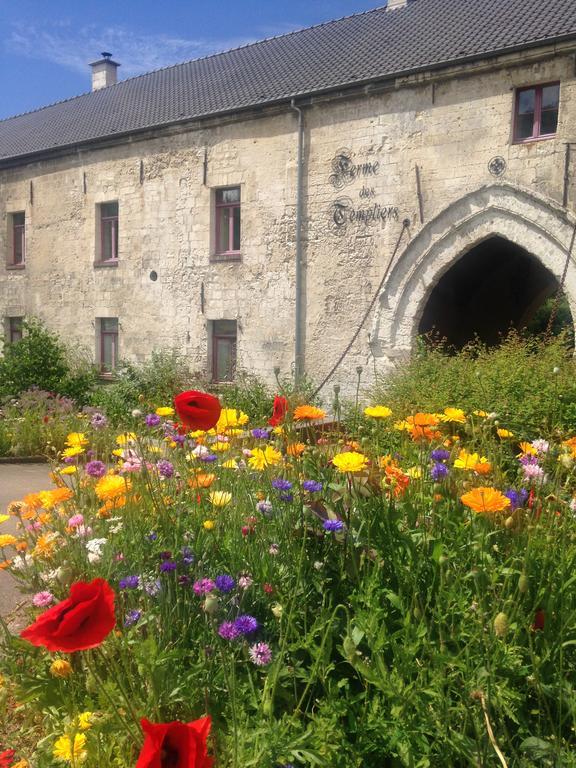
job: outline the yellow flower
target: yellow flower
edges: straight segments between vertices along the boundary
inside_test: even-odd
[[[30,765],[28,761],[24,759],[20,759],[15,763],[12,764],[11,768],[30,768]]]
[[[223,462],[222,467],[228,469],[238,469],[238,465],[237,461],[233,458]]]
[[[71,475],[76,473],[78,468],[74,465],[67,465],[69,466],[62,467],[57,470],[60,475]]]
[[[112,455],[117,456],[115,457],[123,458],[124,452],[122,449],[116,449],[112,450]]]
[[[70,662],[64,659],[56,659],[51,663],[49,670],[51,675],[55,677],[62,678],[67,678],[72,674],[73,670]]]
[[[193,439],[197,439],[205,436],[207,431],[203,430],[196,430],[189,433],[188,432],[188,436]]]
[[[230,444],[226,442],[217,441],[211,445],[211,449],[216,452],[225,452],[230,450]]]
[[[214,507],[220,508],[224,507],[230,503],[232,499],[232,494],[227,491],[214,491],[209,494],[209,499]]]
[[[499,491],[491,487],[479,487],[471,489],[468,493],[461,495],[461,502],[477,513],[496,513],[504,511],[510,506],[510,499]]]
[[[222,408],[218,421],[215,427],[216,432],[219,433],[225,432],[227,429],[240,427],[248,423],[249,419],[248,415],[238,409],[232,408]]]
[[[133,443],[136,439],[136,434],[131,432],[127,432],[117,436],[116,439],[116,444],[120,446],[126,445],[128,443]]]
[[[17,543],[17,538],[10,534],[4,534],[0,536],[0,548],[8,547],[13,546]]]
[[[62,451],[62,457],[67,458],[73,457],[78,455],[84,453],[84,448],[80,446],[72,446],[74,447],[69,447]]]
[[[171,407],[164,406],[166,407],[158,407],[155,412],[157,416],[163,417],[170,416],[174,414],[174,409]]]
[[[203,527],[206,531],[210,531],[214,529],[215,525],[215,521],[213,520],[208,519],[203,522]]]
[[[72,432],[67,435],[66,443],[65,444],[69,447],[81,447],[88,445],[88,441],[84,433]]]
[[[475,470],[479,464],[489,464],[488,460],[485,456],[481,456],[477,453],[469,453],[464,449],[459,452],[458,457],[454,462],[454,467],[466,470]]]
[[[255,448],[251,451],[252,455],[249,459],[249,466],[255,469],[262,470],[268,466],[274,466],[278,464],[282,461],[282,454],[271,446],[267,446],[265,449]]]
[[[444,413],[440,415],[440,421],[447,423],[466,423],[466,417],[464,412],[462,409],[450,407],[444,408]]]
[[[489,415],[488,412],[487,412],[483,410],[474,410],[472,414],[481,418],[485,418]]]
[[[226,435],[231,436],[239,436],[245,434],[245,430],[244,429],[236,428],[227,428],[226,431]]]
[[[106,475],[98,480],[95,486],[95,493],[99,499],[105,501],[113,499],[126,494],[126,493],[131,487],[131,481],[119,475]]]
[[[517,457],[519,458],[523,455],[537,455],[537,450],[531,443],[525,442],[520,442],[519,445],[521,452]]]
[[[10,515],[2,514],[0,514],[0,524],[1,524],[9,520],[10,519]]]
[[[413,426],[412,424],[405,420],[400,420],[402,421],[398,421],[393,424],[394,429],[395,429],[399,431],[411,431],[411,430]]]
[[[392,415],[392,410],[386,406],[378,405],[376,406],[372,406],[364,408],[364,414],[369,417],[377,419],[382,419],[387,418]]]
[[[406,474],[412,479],[418,479],[422,477],[422,471],[421,467],[415,466],[413,466],[406,471]]]
[[[35,546],[31,555],[48,558],[53,555],[57,545],[57,540],[60,535],[56,532],[52,532],[43,535],[38,538]]]
[[[500,438],[504,439],[506,438],[510,438],[514,436],[514,433],[506,429],[498,428],[497,430],[497,434]]]
[[[55,743],[53,749],[53,756],[55,759],[71,763],[81,762],[87,757],[87,753],[85,749],[86,743],[86,736],[82,733],[76,733],[73,737],[69,735],[65,735],[59,738]]]
[[[309,405],[303,405],[297,407],[294,412],[294,421],[308,421],[325,418],[326,414],[322,409]]]
[[[85,731],[91,728],[94,722],[95,717],[93,712],[90,711],[86,711],[79,714],[76,720],[77,726],[81,731]]]
[[[344,473],[356,473],[364,471],[368,465],[368,460],[364,455],[357,452],[344,452],[333,457],[332,462],[339,472]]]

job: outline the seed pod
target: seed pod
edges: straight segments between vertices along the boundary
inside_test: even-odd
[[[529,585],[529,580],[526,574],[522,573],[519,578],[518,583],[518,589],[520,593],[524,594],[528,591]]]
[[[510,516],[506,518],[505,522],[505,526],[507,529],[511,529],[514,525],[514,518],[511,516]]]
[[[509,624],[507,615],[503,612],[499,612],[495,618],[493,624],[495,634],[499,637],[504,637],[507,633],[509,629]]]

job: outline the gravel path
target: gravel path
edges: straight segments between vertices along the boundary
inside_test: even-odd
[[[49,477],[49,467],[45,464],[0,464],[0,513],[5,513],[8,504],[12,501],[20,499],[28,493],[35,492],[53,487]],[[0,571],[0,614],[4,617],[9,616],[20,602],[22,602],[22,598],[11,575],[5,571]],[[10,520],[0,526],[0,533],[11,533],[16,534],[16,527],[14,521]]]

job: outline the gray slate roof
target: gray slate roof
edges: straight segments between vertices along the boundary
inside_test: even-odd
[[[25,156],[163,125],[280,102],[296,97],[381,79],[416,70],[423,70],[558,40],[576,38],[576,0],[411,0],[407,7],[388,12],[384,7],[146,74],[28,113],[0,121],[0,161]]]

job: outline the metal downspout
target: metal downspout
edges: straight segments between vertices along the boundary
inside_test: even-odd
[[[298,113],[298,139],[297,172],[296,219],[296,252],[295,275],[295,343],[294,378],[296,387],[300,382],[304,373],[303,309],[302,293],[303,287],[302,236],[302,200],[303,166],[304,123],[303,110],[295,105],[295,99],[291,100],[291,108]]]

